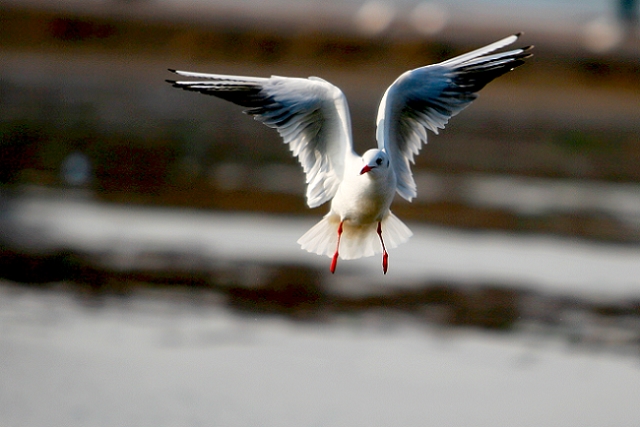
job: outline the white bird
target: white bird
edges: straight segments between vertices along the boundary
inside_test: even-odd
[[[377,118],[377,147],[359,156],[353,151],[350,117],[346,98],[340,89],[319,77],[293,78],[274,76],[268,78],[222,75],[170,70],[182,76],[203,79],[196,81],[167,81],[175,87],[215,96],[248,108],[245,112],[266,125],[276,129],[299,161],[306,175],[308,207],[314,208],[331,200],[330,212],[298,240],[303,250],[332,257],[330,271],[335,272],[338,258],[351,259],[370,256],[382,252],[382,267],[385,274],[388,268],[388,248],[393,248],[406,241],[412,234],[408,227],[389,210],[395,193],[410,201],[418,194],[410,168],[423,143],[427,142],[427,130],[437,133],[444,128],[450,118],[468,106],[477,96],[477,92],[493,79],[523,64],[531,46],[498,53],[491,53],[516,41],[519,33],[446,61],[404,72],[386,91],[380,103]]]

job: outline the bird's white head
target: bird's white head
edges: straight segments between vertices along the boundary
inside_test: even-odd
[[[371,173],[375,175],[386,174],[390,166],[390,162],[389,157],[385,151],[377,149],[370,149],[364,153],[361,159],[362,163],[362,168],[360,172],[360,176],[366,173]]]

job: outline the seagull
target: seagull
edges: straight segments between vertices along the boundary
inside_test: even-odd
[[[477,92],[494,79],[523,64],[533,46],[495,53],[500,49],[515,42],[523,33],[518,33],[478,49],[442,62],[410,70],[399,76],[384,93],[377,114],[376,147],[359,156],[353,150],[350,116],[345,95],[339,88],[318,77],[300,78],[273,76],[268,78],[225,75],[173,70],[168,70],[181,76],[198,79],[194,81],[166,80],[175,87],[214,96],[247,108],[244,112],[269,127],[275,128],[301,165],[306,176],[306,198],[309,208],[315,208],[331,200],[330,211],[297,241],[303,250],[331,257],[330,271],[334,274],[339,258],[346,260],[382,254],[382,270],[385,275],[388,269],[388,248],[394,248],[408,240],[413,232],[389,210],[396,192],[409,202],[418,194],[410,166],[423,144],[427,144],[427,129],[436,134],[457,114],[477,98]]]

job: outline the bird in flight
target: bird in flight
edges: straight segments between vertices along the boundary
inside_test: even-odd
[[[518,33],[473,51],[439,63],[410,70],[398,77],[382,96],[377,115],[377,148],[370,149],[360,156],[353,151],[350,117],[346,98],[339,88],[318,77],[296,78],[273,76],[267,78],[224,75],[171,70],[181,76],[198,79],[194,81],[166,80],[175,87],[218,97],[247,108],[244,112],[277,131],[299,161],[306,175],[306,201],[311,209],[331,200],[330,211],[298,240],[303,250],[331,257],[330,271],[334,273],[339,259],[355,259],[382,253],[382,270],[386,275],[388,267],[388,250],[408,240],[413,232],[389,210],[396,192],[410,202],[417,194],[410,165],[427,139],[427,129],[435,133],[444,128],[450,118],[468,106],[477,96],[477,92],[494,79],[523,64],[532,46],[495,53],[499,49],[514,43],[522,33]]]

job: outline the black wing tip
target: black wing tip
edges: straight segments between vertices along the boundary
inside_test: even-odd
[[[515,34],[514,35],[514,36],[519,38],[520,37],[524,35],[524,33],[525,32],[521,31]]]
[[[534,56],[534,54],[530,52],[534,47],[534,45],[531,45],[520,48],[518,53],[511,56],[512,59],[522,60],[525,59],[530,58]]]
[[[181,82],[174,80],[170,80],[168,79],[164,81],[168,83],[173,87],[185,90],[194,91],[199,91],[198,89],[194,89],[187,85],[181,83]]]
[[[166,80],[164,81],[170,84],[175,88],[187,89],[189,88],[182,85],[177,81],[173,80]]]
[[[521,48],[521,51],[523,52],[513,57],[522,60],[530,58],[534,56],[535,55],[529,51],[535,47],[531,45]]]
[[[169,68],[168,67],[168,71],[172,72],[173,73],[177,73],[177,70]]]

